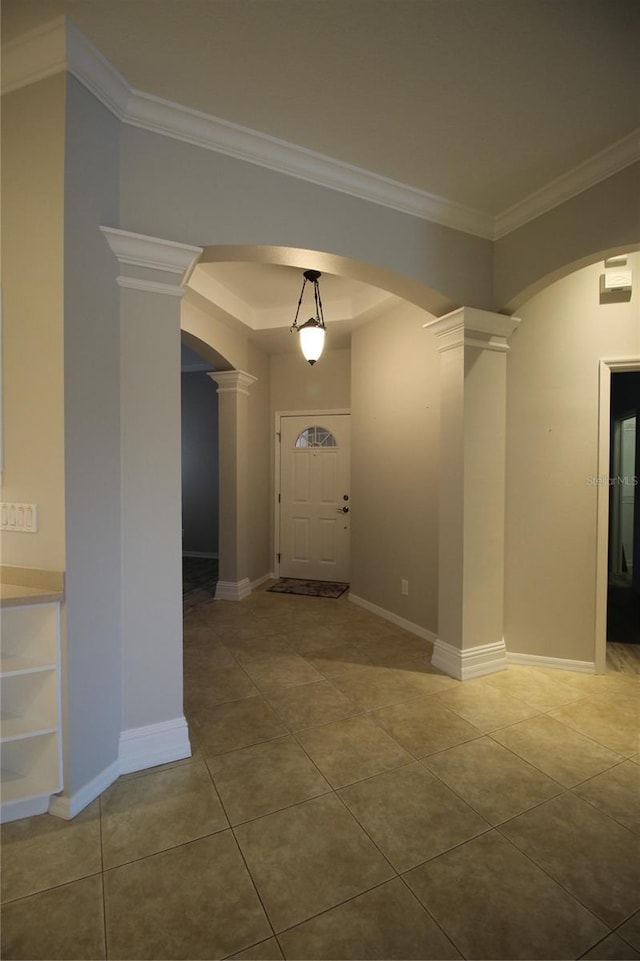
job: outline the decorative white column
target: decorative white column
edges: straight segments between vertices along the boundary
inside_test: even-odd
[[[183,707],[182,650],[180,344],[180,307],[183,279],[202,252],[200,248],[104,227],[100,228],[119,262],[121,297],[121,497],[123,717],[119,756],[121,774],[188,756],[191,752]]]
[[[439,595],[438,638],[434,646],[433,665],[461,680],[506,668],[506,650],[503,637],[506,391],[506,364],[509,338],[520,322],[517,318],[466,307],[424,325],[435,333],[441,355],[441,424],[439,524]]]
[[[250,534],[248,520],[249,515],[248,472],[248,405],[249,389],[257,378],[243,371],[233,370],[209,373],[209,377],[217,383],[217,392],[219,396],[218,418],[219,428],[219,579],[217,583],[215,598],[223,600],[241,600],[251,593],[248,564]]]

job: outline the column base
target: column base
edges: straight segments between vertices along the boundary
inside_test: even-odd
[[[192,753],[189,738],[188,725],[183,715],[174,719],[141,727],[127,729],[121,732],[119,750],[119,759],[120,773],[123,774],[190,757]]]
[[[252,592],[251,583],[247,577],[237,582],[218,581],[216,587],[215,600],[224,600],[239,601],[249,596]]]
[[[432,665],[450,676],[460,680],[465,680],[499,671],[507,668],[506,647],[504,640],[461,650],[438,638],[434,645],[434,652],[431,661]]]

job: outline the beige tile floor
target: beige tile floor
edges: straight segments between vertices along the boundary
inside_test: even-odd
[[[640,959],[640,785],[638,673],[627,659],[604,677],[520,667],[461,684],[430,668],[430,645],[342,599],[311,599],[259,592],[241,603],[204,602],[188,610],[185,619],[185,706],[194,754],[189,760],[123,777],[71,823],[44,815],[3,826],[3,959],[447,959],[451,958]]]

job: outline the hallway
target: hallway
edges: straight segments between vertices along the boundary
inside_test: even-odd
[[[189,722],[193,758],[123,777],[71,823],[45,815],[4,826],[2,957],[11,958],[243,958],[250,959],[640,958],[639,676],[613,672],[598,676],[519,667],[462,684],[429,668],[431,645],[348,602],[259,592],[240,603],[204,601],[185,612],[185,712]]]

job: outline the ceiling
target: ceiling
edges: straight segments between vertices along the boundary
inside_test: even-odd
[[[286,353],[299,351],[298,338],[290,332],[302,289],[303,271],[286,265],[222,262],[198,264],[187,282],[184,301],[186,310],[194,306],[240,330],[267,353]],[[353,330],[396,302],[397,298],[385,291],[346,277],[322,273],[319,284],[327,330],[327,345],[334,349],[348,348]],[[316,313],[312,286],[306,284],[298,323],[303,323]]]
[[[133,88],[302,147],[495,217],[636,130],[640,124],[640,3],[636,0],[2,0],[2,35],[4,43],[60,15],[69,16]],[[296,338],[289,333],[302,281],[301,270],[272,264],[200,264],[190,279],[185,302],[216,312],[228,323],[240,326],[268,352],[296,350]],[[323,275],[321,289],[332,347],[348,346],[351,330],[374,314],[389,295],[346,278]]]
[[[491,215],[497,215],[622,138],[639,126],[640,56],[640,4],[635,0],[2,0],[2,29],[4,42],[59,15],[68,15],[134,88],[284,140]]]

